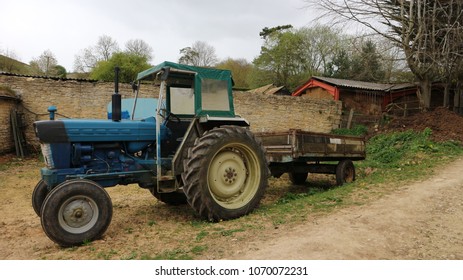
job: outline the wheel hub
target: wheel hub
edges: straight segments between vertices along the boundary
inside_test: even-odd
[[[79,228],[89,223],[92,219],[94,212],[92,207],[89,202],[83,199],[78,199],[68,203],[64,208],[62,214],[63,220],[69,227],[74,228]]]
[[[224,177],[225,183],[231,184],[232,183],[236,181],[238,174],[236,173],[236,169],[232,168],[233,167],[229,167],[225,170]]]
[[[238,152],[227,150],[220,153],[215,157],[211,166],[211,170],[209,173],[209,186],[216,199],[222,201],[226,201],[235,197],[241,193],[246,179],[246,167],[243,159]]]

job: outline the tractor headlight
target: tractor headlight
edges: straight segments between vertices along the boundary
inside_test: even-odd
[[[50,144],[41,144],[41,148],[42,154],[43,155],[46,166],[50,169],[54,169],[55,165],[53,160],[51,146]]]

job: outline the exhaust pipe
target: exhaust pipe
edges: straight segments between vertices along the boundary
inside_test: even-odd
[[[115,90],[113,95],[112,96],[112,120],[115,121],[120,121],[121,119],[121,96],[119,93],[119,73],[120,69],[119,67],[115,67]]]

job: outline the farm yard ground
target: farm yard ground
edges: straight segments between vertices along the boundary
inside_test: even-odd
[[[261,206],[249,215],[235,220],[213,223],[205,222],[196,216],[190,206],[169,206],[156,200],[149,192],[134,185],[116,187],[107,189],[112,199],[114,209],[112,222],[102,239],[86,243],[79,247],[61,248],[48,239],[42,230],[40,221],[31,206],[32,191],[39,178],[39,169],[44,165],[38,158],[18,159],[12,156],[0,156],[0,215],[0,260],[79,259],[196,259],[200,260],[221,259],[449,259],[463,260],[463,158],[459,152],[450,157],[444,145],[442,150],[446,159],[431,167],[419,156],[394,169],[394,178],[385,176],[382,180],[372,181],[367,180],[381,172],[381,168],[362,167],[358,169],[359,179],[356,183],[336,188],[333,176],[311,174],[304,186],[292,186],[286,175],[279,179],[271,178]],[[394,120],[380,130],[389,132],[410,129],[421,131],[426,127],[432,128],[432,138],[437,142],[452,140],[462,142],[460,130],[463,126],[463,119],[449,111],[439,109],[420,116]],[[408,168],[415,173],[421,172],[413,166],[417,165],[427,169],[412,180],[401,174]],[[435,150],[435,146],[426,144],[418,149]],[[430,161],[434,160],[432,151]]]
[[[188,206],[169,206],[159,202],[147,191],[134,186],[121,186],[108,189],[114,205],[113,220],[103,239],[72,248],[60,248],[47,238],[41,228],[40,220],[33,211],[30,203],[32,190],[38,178],[38,170],[42,164],[36,159],[20,160],[12,158],[2,159],[10,162],[9,167],[0,169],[2,202],[0,209],[2,216],[0,223],[0,259],[183,259],[393,259],[463,259],[463,169],[463,157],[443,166],[437,167],[430,178],[405,185],[355,191],[349,196],[349,202],[332,208],[328,211],[303,211],[300,217],[292,217],[288,220],[271,218],[272,205],[279,202],[287,191],[302,192],[307,186],[300,187],[292,186],[286,178],[272,180],[261,208],[249,215],[236,220],[217,223],[206,223],[199,219]],[[333,184],[330,178],[317,178],[325,185]]]

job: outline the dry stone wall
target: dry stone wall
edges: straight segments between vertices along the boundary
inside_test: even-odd
[[[52,105],[58,107],[58,114],[73,118],[95,118],[104,119],[108,117],[106,109],[114,90],[114,84],[109,82],[101,82],[82,80],[58,80],[45,78],[8,75],[0,74],[0,84],[9,87],[15,91],[22,101],[18,108],[25,113],[27,126],[25,132],[27,142],[37,149],[38,144],[36,140],[32,125],[33,121],[48,119],[47,108]],[[236,113],[250,121],[252,130],[259,132],[264,131],[279,131],[294,128],[317,132],[328,132],[339,126],[341,119],[341,103],[337,101],[324,100],[286,96],[277,96],[262,94],[253,94],[242,92],[235,92],[234,96]],[[143,85],[139,97],[157,97],[159,88],[147,85]],[[123,98],[133,97],[131,86],[127,84],[120,84],[119,90]],[[1,111],[0,118],[0,127],[3,132],[7,132],[5,124],[9,125],[9,119],[4,112],[4,107],[0,107]],[[5,149],[0,147],[0,153],[5,152]]]
[[[7,98],[2,98],[0,95],[0,154],[2,153],[9,152],[13,150],[15,146],[13,141],[13,135],[10,122],[10,111],[16,107],[17,101]]]
[[[326,133],[330,132],[334,128],[338,128],[341,121],[342,103],[338,101],[312,98],[305,98],[289,96],[279,96],[255,93],[253,94],[245,93],[234,93],[235,112],[248,120],[251,124],[251,129],[257,132],[284,131],[290,129],[300,129],[308,131]]]

